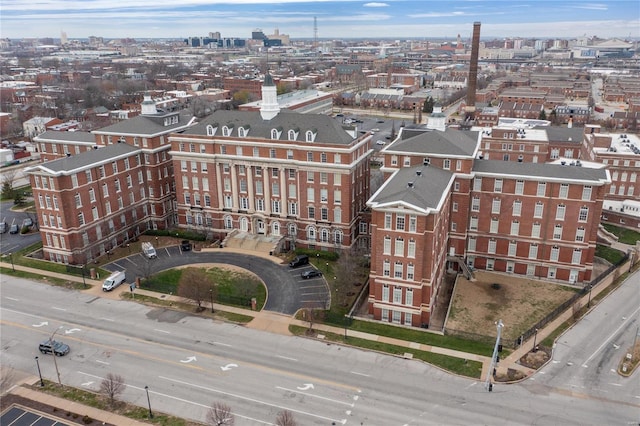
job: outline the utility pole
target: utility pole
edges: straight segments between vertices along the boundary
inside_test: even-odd
[[[504,325],[501,319],[496,323],[497,329],[497,336],[495,345],[490,366],[487,375],[485,383],[485,387],[490,393],[492,390],[493,384],[491,379],[496,365],[497,365],[497,361],[499,345],[501,340],[501,332]]]

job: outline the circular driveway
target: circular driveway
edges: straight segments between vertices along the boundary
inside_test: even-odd
[[[277,264],[271,260],[260,257],[235,252],[231,249],[221,249],[214,252],[206,252],[192,251],[182,252],[178,246],[157,248],[157,258],[148,260],[140,253],[120,259],[103,266],[103,268],[112,271],[126,270],[127,282],[133,282],[136,277],[144,277],[146,270],[152,275],[161,271],[182,266],[212,263],[226,264],[231,265],[250,271],[259,277],[264,283],[267,289],[267,300],[263,309],[288,315],[292,315],[299,309],[305,307],[325,307],[329,305],[330,292],[327,284],[323,277],[311,279],[301,279],[301,273],[314,267],[308,265],[298,268],[291,268],[285,264]]]

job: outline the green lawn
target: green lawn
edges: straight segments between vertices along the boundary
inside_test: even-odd
[[[625,254],[619,250],[607,246],[601,245],[597,245],[595,253],[596,256],[606,260],[612,264],[616,264],[624,258]]]
[[[620,242],[626,244],[635,245],[640,239],[640,233],[636,231],[623,228],[619,227],[609,224],[603,224],[606,230],[612,233],[618,237]]]

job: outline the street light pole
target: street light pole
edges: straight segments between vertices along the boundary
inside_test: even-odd
[[[54,340],[53,339],[56,333],[64,327],[60,326],[52,333],[49,339],[49,342],[51,346],[52,350],[53,358],[59,385],[62,387],[61,378],[57,363],[54,344],[53,345]]]
[[[213,298],[213,288],[211,288],[210,291],[210,297],[211,309],[211,313],[214,313]]]
[[[537,352],[537,348],[536,344],[537,338],[538,329],[536,327],[534,335],[534,340],[533,345],[532,352]]]
[[[86,290],[87,286],[85,278],[85,274],[86,264],[83,264],[81,272],[82,272],[83,286]]]
[[[145,389],[148,402],[149,416],[150,420],[151,419],[153,418],[153,414],[151,408],[149,394],[149,390],[148,392],[149,387],[147,386],[145,386]]]
[[[13,259],[11,251],[8,255],[9,255],[10,260],[12,268],[12,271],[15,272],[15,269]]]
[[[589,283],[589,289],[588,298],[588,302],[587,307],[590,308],[591,293],[592,287],[591,283]]]
[[[37,365],[38,375],[39,373],[40,383],[41,387],[44,387],[44,382],[42,377],[41,370],[39,364],[39,357],[37,356],[35,356],[35,360]],[[54,355],[55,357],[55,354]]]

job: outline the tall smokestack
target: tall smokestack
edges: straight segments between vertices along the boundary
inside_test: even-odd
[[[480,30],[481,22],[474,22],[473,27],[472,46],[469,69],[468,82],[468,87],[466,101],[466,113],[468,119],[473,119],[475,112],[475,107],[477,83],[478,64],[480,37]]]

